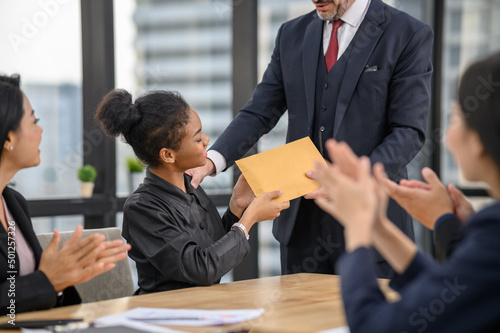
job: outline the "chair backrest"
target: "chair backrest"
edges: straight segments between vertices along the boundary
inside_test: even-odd
[[[92,302],[133,295],[134,289],[134,285],[130,266],[127,258],[116,263],[116,267],[110,271],[95,277],[89,281],[75,286],[81,298],[83,303]],[[107,240],[122,239],[120,228],[104,228],[102,229],[87,229],[83,230],[83,237],[97,232],[105,235]],[[44,234],[38,234],[37,237],[43,249],[48,245],[52,237],[53,233],[46,233]],[[68,232],[61,232],[61,244],[72,236],[73,231]]]

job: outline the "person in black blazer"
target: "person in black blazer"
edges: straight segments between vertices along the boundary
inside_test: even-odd
[[[406,165],[415,157],[425,142],[425,132],[430,104],[431,56],[433,33],[431,27],[385,4],[380,0],[343,0],[337,1],[313,0],[317,10],[284,23],[279,30],[270,63],[252,97],[210,149],[209,156],[214,162],[191,172],[195,186],[207,175],[222,171],[244,155],[261,137],[272,129],[284,113],[288,110],[288,127],[286,143],[309,136],[327,160],[328,156],[324,150],[325,141],[329,138],[347,142],[356,154],[369,156],[372,163],[383,162],[392,181],[407,178]],[[321,190],[291,201],[291,207],[274,222],[273,234],[280,243],[282,274],[302,272],[335,273],[334,266],[337,258],[344,250],[343,228],[330,216],[317,207],[311,199],[321,194]],[[388,208],[388,216],[410,238],[414,238],[413,224],[407,213],[392,200]],[[344,22],[338,29],[338,59],[331,69],[326,68],[325,57],[328,45],[330,21],[339,22]],[[374,258],[378,263],[379,277],[389,277],[393,272],[380,256]]]
[[[347,320],[352,333],[364,332],[500,332],[500,289],[498,285],[500,277],[500,152],[498,145],[500,138],[500,51],[471,65],[462,76],[459,87],[458,104],[453,111],[446,137],[448,147],[467,180],[484,182],[489,186],[488,193],[495,199],[494,203],[473,215],[463,229],[461,240],[452,245],[454,249],[444,263],[438,263],[418,252],[416,245],[389,222],[384,209],[388,199],[386,193],[387,179],[382,164],[375,164],[372,175],[367,157],[357,158],[345,143],[328,142],[327,147],[334,164],[327,166],[317,162],[313,178],[319,180],[330,198],[316,198],[317,204],[344,224],[347,250],[337,265],[341,275],[342,292]],[[427,198],[426,214],[441,224],[449,222],[456,227],[460,218],[454,214],[454,205],[443,184],[440,190],[432,185],[438,184],[437,178],[424,169],[424,175],[432,189],[428,189]],[[389,285],[400,293],[400,300],[391,303],[386,300],[377,283],[369,250],[374,245],[398,273]],[[412,209],[423,206],[421,202],[407,205]]]
[[[0,191],[1,195],[0,204],[0,281],[0,315],[8,314],[11,318],[10,324],[15,324],[15,314],[27,311],[47,309],[57,306],[81,303],[78,293],[72,286],[86,281],[113,268],[115,262],[126,258],[126,251],[131,247],[121,241],[104,242],[104,235],[97,234],[81,239],[82,227],[78,227],[70,239],[58,249],[60,238],[59,232],[54,229],[54,236],[44,252],[36,237],[30,218],[26,201],[21,194],[7,186],[18,170],[38,165],[40,161],[40,152],[38,148],[41,140],[42,129],[39,125],[29,101],[19,88],[19,76],[0,76]]]

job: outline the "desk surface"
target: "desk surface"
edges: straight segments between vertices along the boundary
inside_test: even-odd
[[[193,332],[213,332],[227,329],[231,330],[255,332],[312,332],[346,325],[340,289],[339,277],[333,275],[311,274],[298,274],[272,277],[241,281],[205,287],[198,287],[116,299],[28,313],[16,315],[16,321],[69,318],[82,318],[86,321],[90,322],[96,318],[125,311],[137,307],[213,309],[265,308],[265,314],[259,318],[242,324],[222,327],[187,328],[175,327],[181,330]],[[7,323],[7,317],[1,317],[0,323]],[[383,289],[387,291],[386,283],[382,281]]]

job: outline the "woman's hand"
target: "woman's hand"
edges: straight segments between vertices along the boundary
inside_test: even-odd
[[[240,175],[239,179],[233,189],[233,192],[230,201],[229,207],[232,213],[238,217],[242,217],[241,216],[244,210],[251,204],[255,197],[253,192],[248,183],[243,175]]]
[[[474,209],[463,193],[459,190],[452,184],[449,184],[447,188],[450,196],[452,200],[454,208],[454,213],[462,223],[466,223],[470,217],[472,215],[475,213]]]
[[[94,234],[82,239],[82,227],[78,226],[70,239],[63,244],[59,250],[60,236],[59,232],[55,229],[53,237],[46,249],[42,252],[39,268],[47,277],[54,287],[57,292],[61,291],[70,286],[85,282],[100,274],[110,270],[115,267],[115,262],[126,258],[126,251],[130,249],[130,244],[123,244],[122,240],[104,242],[105,236],[101,234]]]
[[[413,217],[426,227],[432,230],[437,219],[441,216],[448,213],[453,213],[454,207],[452,200],[444,184],[439,179],[435,173],[430,168],[423,168],[422,173],[423,177],[426,181],[426,183],[415,180],[402,180],[399,185],[388,179],[383,183],[387,191],[392,198]]]
[[[267,192],[255,198],[248,207],[245,211],[240,221],[247,228],[248,232],[252,226],[257,222],[268,220],[272,220],[278,217],[281,211],[290,207],[290,202],[288,201],[284,202],[272,201],[282,195],[282,191],[273,191],[271,192]]]

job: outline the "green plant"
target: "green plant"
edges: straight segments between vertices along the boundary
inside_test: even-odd
[[[140,160],[133,156],[129,156],[128,158],[127,156],[127,163],[129,171],[130,172],[142,172],[143,168],[143,164],[140,161]]]
[[[97,172],[95,168],[91,165],[87,164],[78,169],[77,176],[78,174],[78,179],[83,182],[94,182],[94,181],[97,176]]]

